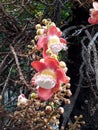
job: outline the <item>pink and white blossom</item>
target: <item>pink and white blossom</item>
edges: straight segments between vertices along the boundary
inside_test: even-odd
[[[98,24],[98,2],[94,1],[96,2],[93,2],[93,8],[90,9],[90,16],[88,20],[89,23],[92,24]]]
[[[39,73],[35,74],[31,81],[32,85],[35,84],[37,85],[37,91],[38,95],[41,99],[46,100],[50,99],[53,94],[60,89],[61,83],[67,83],[69,82],[69,78],[70,77],[66,76],[64,69],[60,67],[60,65],[59,61],[53,58],[50,58],[48,57],[43,60],[41,61],[35,61],[31,63],[32,67],[36,69],[38,72]]]

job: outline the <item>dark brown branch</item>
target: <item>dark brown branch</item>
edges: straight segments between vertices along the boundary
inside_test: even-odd
[[[27,85],[25,86],[29,88],[29,86],[26,81],[21,70],[19,62],[17,55],[13,46],[10,46],[11,52],[13,53],[17,67],[20,77],[20,80],[24,83],[22,84]]]

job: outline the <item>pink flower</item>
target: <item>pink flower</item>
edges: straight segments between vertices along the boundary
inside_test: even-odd
[[[59,28],[58,28],[55,26],[51,26],[48,30],[47,28],[47,33],[39,38],[38,43],[37,42],[38,46],[39,49],[43,48],[43,57],[48,57],[50,52],[51,55],[51,53],[57,55],[59,54],[57,53],[63,49],[66,49],[66,40],[62,38],[60,38],[60,37],[62,33]]]
[[[46,58],[40,61],[35,61],[31,63],[32,67],[33,67],[39,72],[33,76],[35,77],[33,77],[31,82],[32,84],[36,84],[37,86],[37,91],[39,98],[44,99],[42,100],[46,100],[50,99],[53,94],[60,89],[61,83],[68,83],[69,81],[69,77],[67,77],[64,70],[62,69],[64,68],[61,68],[59,63],[56,59],[52,58]]]
[[[20,106],[25,106],[26,105],[28,100],[25,96],[24,94],[20,94],[18,97],[18,101],[17,105]]]
[[[98,2],[93,2],[93,7],[94,8],[90,9],[90,14],[91,12],[90,16],[92,17],[89,17],[88,22],[91,24],[98,24]]]

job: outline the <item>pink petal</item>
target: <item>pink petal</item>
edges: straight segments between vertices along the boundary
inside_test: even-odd
[[[92,24],[98,24],[98,20],[97,20],[93,18],[89,17],[88,20],[89,23]]]
[[[56,70],[57,80],[62,80],[62,82],[65,78],[65,74],[63,70],[62,69],[58,69]]]
[[[56,26],[51,26],[53,27],[50,27],[48,31],[48,35],[57,35],[57,30]]]
[[[57,80],[60,81],[65,82],[63,83],[68,83],[69,81],[68,75],[67,77],[65,73],[62,69],[57,69],[56,73],[57,77]]]
[[[95,10],[98,10],[98,2],[94,1],[96,2],[93,2],[93,6]]]
[[[44,99],[42,100],[47,100],[51,98],[53,94],[53,93],[52,89],[46,89],[39,87],[37,91],[38,93],[39,98]]]
[[[31,66],[38,71],[43,71],[41,70],[46,69],[46,65],[43,63],[39,61],[35,61],[31,63]]]
[[[54,88],[52,88],[54,92],[58,91],[60,87],[60,82],[57,81],[57,83]]]
[[[46,58],[45,61],[46,66],[49,68],[56,70],[58,68],[59,64],[59,63],[56,59],[52,58]]]
[[[59,38],[62,34],[62,32],[58,27],[57,29],[57,35]]]
[[[37,43],[38,47],[38,49],[39,49],[43,48],[46,43],[47,45],[48,40],[46,36],[41,36],[38,41]]]
[[[60,42],[66,44],[67,42],[64,38],[60,38]]]
[[[46,44],[43,49],[43,58],[49,57],[49,56],[46,52],[48,48]]]

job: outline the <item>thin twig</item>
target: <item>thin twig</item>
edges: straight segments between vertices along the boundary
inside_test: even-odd
[[[11,71],[13,67],[13,65],[12,65],[9,71],[8,75],[4,84],[3,89],[1,93],[2,97],[3,96],[6,88],[8,84],[9,79],[11,74]]]
[[[10,46],[11,52],[13,53],[17,67],[20,77],[20,79],[23,83],[24,85],[25,83],[26,87],[30,88],[29,87],[29,86],[26,81],[21,70],[18,58],[16,54],[15,50],[13,46]]]

